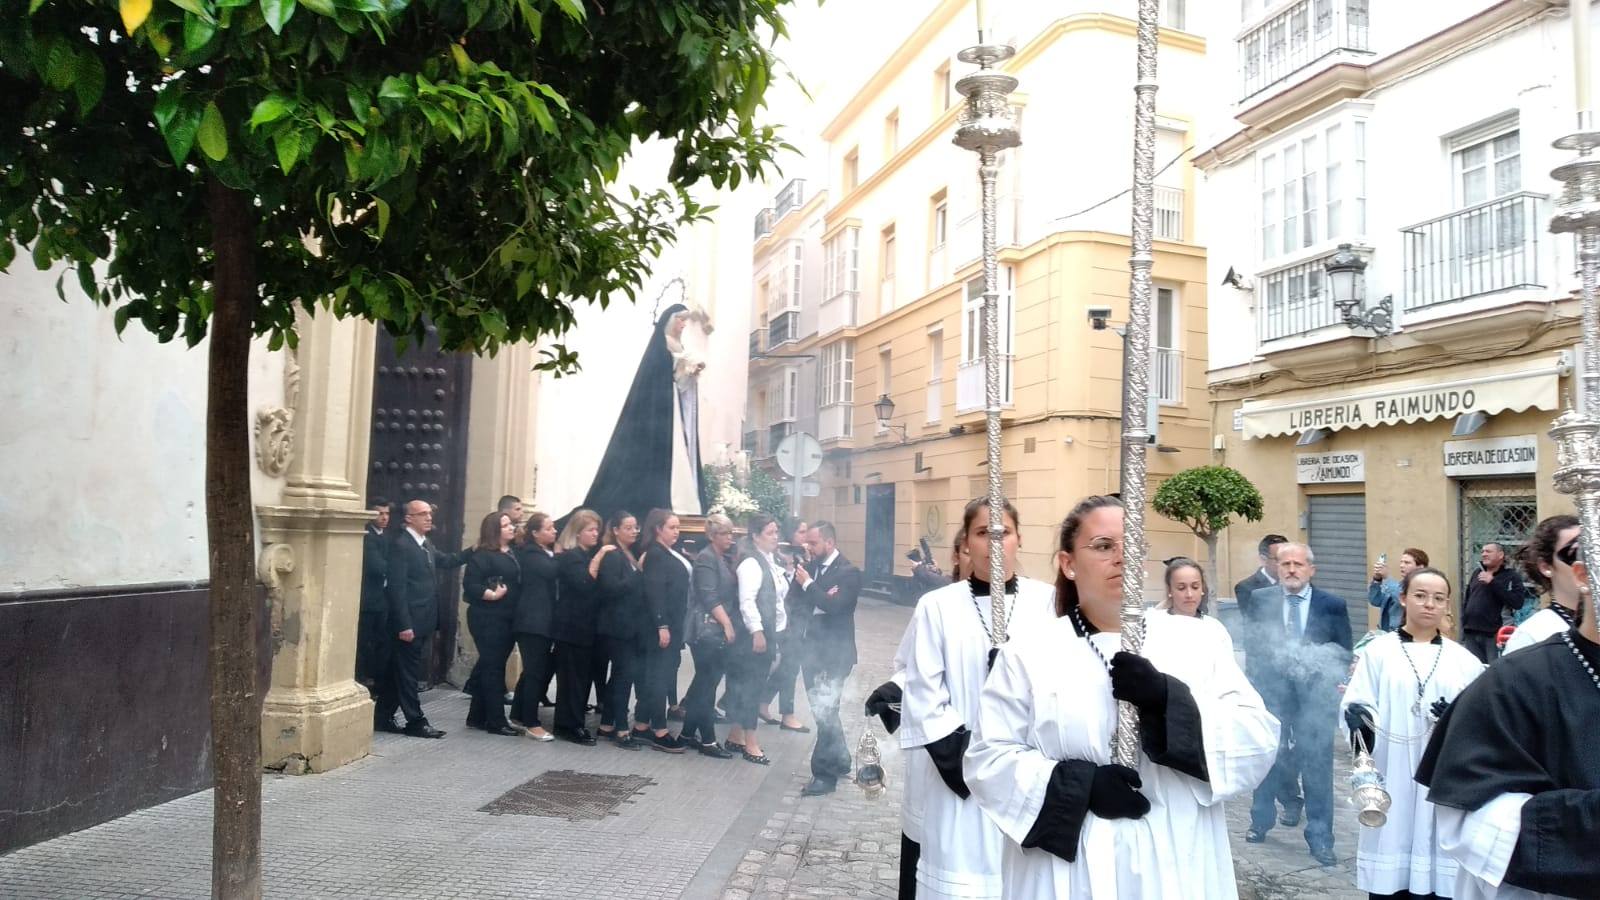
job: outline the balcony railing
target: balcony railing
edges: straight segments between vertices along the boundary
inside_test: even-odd
[[[1159,402],[1176,404],[1182,402],[1182,379],[1183,357],[1180,351],[1159,347],[1154,349],[1156,373],[1153,387],[1156,393],[1156,398]]]
[[[800,177],[789,181],[775,198],[773,210],[773,222],[781,220],[787,213],[802,206],[806,199],[806,181]]]
[[[844,291],[824,301],[819,308],[818,331],[819,335],[826,335],[840,329],[853,327],[858,324],[859,293],[855,291]]]
[[[1341,318],[1326,289],[1325,257],[1268,273],[1259,278],[1257,290],[1262,309],[1258,317],[1260,328],[1260,340],[1264,342],[1309,332],[1338,322]]]
[[[763,340],[766,329],[758,328],[751,331],[749,337],[749,356],[753,358],[759,355],[763,352]]]
[[[768,455],[774,454],[783,440],[795,431],[795,422],[779,422],[770,426],[767,433],[768,441]]]
[[[824,441],[843,439],[853,437],[853,406],[848,403],[835,403],[823,407],[819,410],[818,421],[819,440]]]
[[[761,451],[762,447],[762,432],[758,430],[749,430],[742,433],[741,449],[751,458],[758,458],[764,455]]]
[[[1323,57],[1341,50],[1365,51],[1369,49],[1368,0],[1301,0],[1252,29],[1238,40],[1243,96],[1249,97],[1289,76]]]
[[[1540,272],[1540,236],[1549,217],[1546,195],[1524,192],[1473,206],[1402,230],[1404,242],[1404,293],[1402,309],[1410,310],[1507,290],[1544,287]]]
[[[799,336],[799,311],[790,311],[779,315],[770,320],[767,330],[767,349],[773,349],[786,342],[798,340]]]
[[[1157,185],[1154,189],[1155,215],[1154,222],[1154,235],[1157,240],[1180,241],[1184,239],[1184,219],[1185,192],[1181,189]]]
[[[759,242],[763,237],[772,232],[776,217],[772,208],[766,208],[756,214],[754,224],[754,241]]]
[[[985,359],[981,357],[959,364],[957,372],[956,412],[962,414],[984,410],[986,401],[985,380]],[[1009,354],[1001,356],[1001,406],[1012,406],[1013,357]]]

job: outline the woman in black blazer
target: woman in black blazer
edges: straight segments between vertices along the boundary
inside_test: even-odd
[[[643,572],[648,616],[653,633],[647,643],[645,683],[640,692],[639,724],[647,727],[636,729],[634,737],[648,741],[653,749],[681,754],[686,748],[679,738],[670,734],[667,724],[667,697],[670,679],[675,679],[684,639],[683,630],[689,603],[692,563],[674,548],[679,536],[679,519],[670,510],[654,509],[647,516],[644,528]]]
[[[516,689],[509,717],[526,727],[528,735],[538,741],[548,742],[554,739],[542,726],[540,719],[540,699],[552,674],[552,619],[557,590],[557,568],[554,551],[557,534],[553,518],[543,513],[534,513],[527,522],[522,541],[514,548],[522,574],[521,590],[514,614],[513,631],[522,659],[523,672]]]
[[[630,696],[640,681],[647,650],[646,637],[649,631],[641,566],[633,552],[639,533],[637,518],[627,511],[619,511],[608,522],[602,548],[591,563],[590,570],[596,577],[599,603],[597,648],[610,662],[610,681],[596,687],[605,691],[599,698],[602,708],[597,737],[629,750],[642,749],[642,744],[630,737],[628,714]]]
[[[684,697],[685,718],[679,739],[687,745],[692,742],[702,754],[716,758],[730,758],[732,754],[720,745],[716,736],[714,702],[716,690],[727,669],[727,655],[737,636],[733,617],[738,615],[738,582],[730,557],[734,539],[733,524],[725,515],[713,514],[706,517],[705,528],[709,545],[694,559],[693,588],[689,632],[686,636],[694,661],[694,678]]]
[[[468,606],[467,623],[478,652],[478,659],[468,680],[472,697],[466,724],[498,735],[519,736],[522,732],[507,723],[503,701],[506,665],[514,644],[513,625],[522,572],[510,546],[516,528],[509,515],[496,512],[485,517],[481,524],[478,545],[468,552],[463,577],[463,595]]]
[[[589,567],[598,550],[601,520],[593,511],[580,509],[573,514],[557,542],[560,551],[556,558],[558,592],[552,618],[551,636],[554,640],[557,689],[554,730],[556,736],[582,745],[593,746],[597,741],[585,726],[586,706],[592,683],[592,655],[598,620],[597,585]]]

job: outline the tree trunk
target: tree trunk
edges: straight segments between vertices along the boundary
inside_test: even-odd
[[[260,618],[255,581],[253,519],[251,502],[247,403],[248,359],[257,294],[252,198],[211,178],[208,197],[214,253],[214,305],[209,328],[208,397],[206,436],[206,506],[210,585],[209,604],[210,639],[209,653],[211,737],[214,789],[212,895],[215,900],[255,900],[261,896],[260,856],[261,730],[262,699],[258,690],[258,625]]]
[[[1207,548],[1206,575],[1206,580],[1210,590],[1211,599],[1221,596],[1221,587],[1218,582],[1218,563],[1217,559],[1219,535],[1215,532],[1201,536]]]

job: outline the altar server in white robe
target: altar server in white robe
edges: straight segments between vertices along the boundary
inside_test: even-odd
[[[1581,529],[1579,521],[1574,515],[1563,514],[1550,517],[1540,522],[1520,553],[1524,576],[1549,594],[1549,605],[1518,625],[1503,649],[1502,656],[1527,648],[1568,630],[1575,625],[1579,598],[1579,587],[1570,567],[1576,556]]]
[[[1400,584],[1403,620],[1397,631],[1379,635],[1363,647],[1341,705],[1353,739],[1358,733],[1384,778],[1391,801],[1385,826],[1360,829],[1355,884],[1374,898],[1414,898],[1453,897],[1457,863],[1440,850],[1435,810],[1424,788],[1412,779],[1437,716],[1484,670],[1482,663],[1465,648],[1439,634],[1439,625],[1450,604],[1451,585],[1442,571],[1428,567],[1412,570]]]
[[[906,792],[907,811],[920,810],[921,822],[907,824],[907,834],[921,843],[916,875],[916,896],[921,900],[989,900],[1001,897],[1000,857],[1004,836],[971,799],[962,770],[962,759],[976,722],[978,695],[990,670],[993,626],[988,582],[978,579],[989,572],[989,538],[986,500],[973,500],[965,509],[960,533],[972,576],[922,596],[909,627],[901,723],[897,735],[908,756]],[[1049,584],[1015,576],[1015,556],[1020,543],[1016,510],[1007,502],[1003,543],[1007,632],[1015,636],[1037,628],[1051,618],[1053,592]]]
[[[1123,509],[1116,499],[1092,496],[1079,504],[1062,524],[1057,558],[1057,618],[1016,635],[1002,650],[980,700],[977,735],[968,751],[966,773],[974,798],[1008,836],[1003,857],[1004,898],[1019,900],[1086,900],[1238,897],[1222,801],[1252,791],[1268,774],[1277,752],[1279,724],[1234,661],[1230,645],[1193,618],[1152,610],[1145,617],[1144,657],[1120,652],[1119,617],[1123,560]],[[1128,700],[1139,708],[1141,757],[1137,770],[1111,763],[1111,743],[1116,725],[1116,699]]]

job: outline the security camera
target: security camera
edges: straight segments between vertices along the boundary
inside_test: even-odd
[[[1087,315],[1093,329],[1096,330],[1104,330],[1108,327],[1110,318],[1112,314],[1112,308],[1104,306],[1092,306],[1087,308]]]

